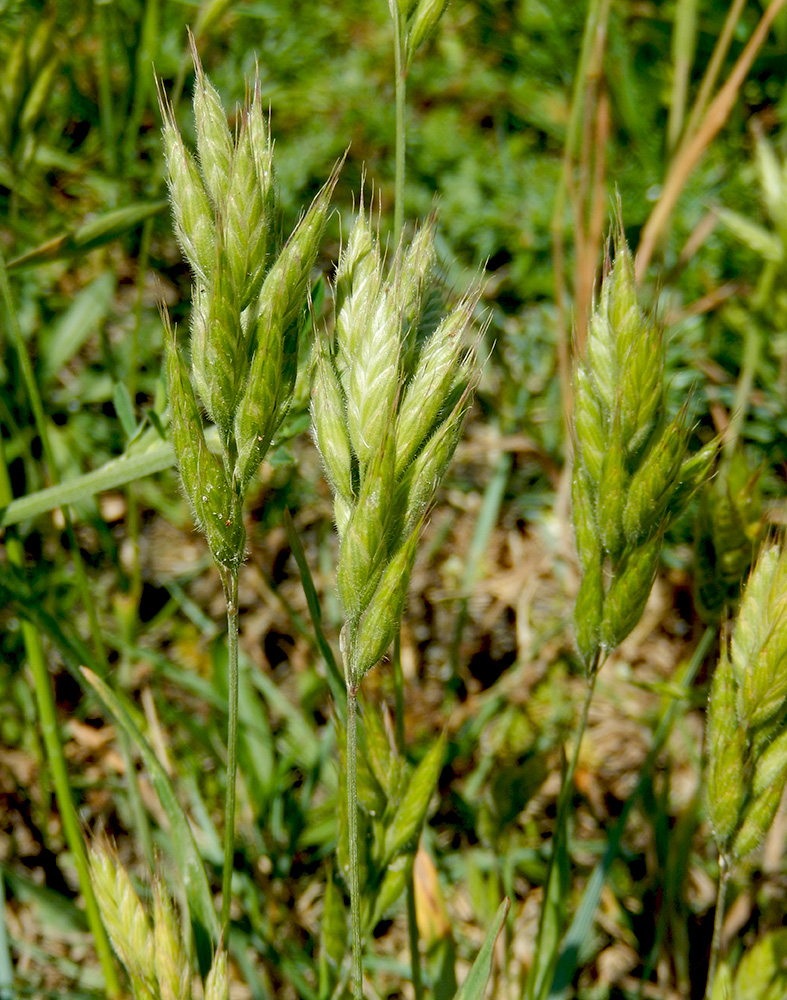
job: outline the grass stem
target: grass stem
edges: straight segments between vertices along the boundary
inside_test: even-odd
[[[564,774],[558,799],[552,850],[546,882],[544,888],[544,901],[541,912],[535,950],[535,958],[528,981],[526,995],[529,1000],[540,1000],[548,995],[559,956],[559,949],[566,923],[565,912],[569,875],[568,838],[574,777],[579,759],[580,748],[587,725],[590,706],[600,665],[598,655],[588,670],[585,695],[572,753]]]
[[[222,902],[220,924],[224,948],[228,949],[229,928],[233,870],[238,728],[238,568],[222,570],[227,608],[228,638],[228,729],[227,784],[225,807],[224,856],[222,879]]]
[[[411,958],[411,979],[415,1000],[422,1000],[423,990],[420,962],[420,952],[415,897],[414,875],[411,867],[406,882],[407,921],[408,927],[408,940]],[[392,660],[395,698],[395,730],[397,751],[402,758],[405,754],[404,705],[404,681],[401,660],[401,628],[395,635]]]
[[[706,1000],[710,1000],[720,957],[725,905],[727,889],[730,876],[730,863],[724,854],[720,852],[719,859],[719,883],[717,893],[717,899],[707,981],[704,996]]]
[[[404,64],[404,53],[402,23],[397,4],[392,4],[394,27],[395,84],[396,131],[395,146],[395,194],[394,217],[394,245],[399,246],[403,226],[405,170],[405,107],[406,85],[406,68]]]
[[[353,992],[354,1000],[363,1000],[363,977],[360,903],[361,905],[358,851],[357,782],[357,684],[348,679],[347,686],[347,723],[346,734],[347,768],[348,819],[349,835],[350,881],[352,944]]]

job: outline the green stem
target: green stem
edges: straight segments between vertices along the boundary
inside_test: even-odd
[[[40,726],[66,842],[73,858],[85,904],[86,915],[104,975],[107,992],[112,997],[121,997],[121,991],[108,938],[104,929],[92,886],[82,832],[73,802],[69,780],[58,729],[55,702],[40,633],[29,622],[23,621],[21,627],[27,657],[31,670]],[[2,441],[0,436],[0,504],[6,504],[11,498],[11,488]],[[6,538],[6,551],[11,564],[23,569],[25,559],[22,544],[16,536],[8,534]]]
[[[568,857],[568,830],[574,777],[579,758],[581,744],[587,725],[589,710],[600,665],[600,658],[598,653],[588,670],[585,696],[572,754],[564,774],[558,799],[552,850],[543,899],[536,942],[534,963],[529,976],[526,995],[531,1000],[538,1000],[547,995],[559,956],[559,946],[564,932],[566,920],[564,915],[567,886],[563,884],[567,879]]]
[[[730,876],[730,868],[729,861],[721,851],[719,857],[719,881],[713,933],[708,974],[705,992],[705,1000],[710,1000],[717,971],[721,950],[721,944],[727,888]]]
[[[420,963],[420,952],[415,897],[414,877],[412,867],[407,875],[406,889],[408,937],[411,960],[411,978],[415,1000],[423,1000],[423,987]],[[398,629],[395,636],[392,662],[393,670],[396,718],[395,723],[396,744],[399,755],[404,759],[405,751],[404,706],[404,681],[401,660],[401,630]]]
[[[394,27],[395,87],[396,130],[395,149],[395,195],[394,218],[394,243],[398,247],[403,227],[405,171],[405,121],[406,67],[403,60],[404,50],[402,27],[397,4],[392,4]]]
[[[225,807],[224,856],[222,884],[222,903],[220,923],[224,947],[228,949],[229,928],[234,850],[235,805],[238,729],[238,569],[224,569],[222,573],[227,607],[228,639],[228,733],[227,786]]]
[[[349,843],[352,944],[353,994],[354,1000],[363,1000],[363,978],[360,899],[360,885],[358,851],[357,780],[357,684],[348,679],[347,684],[347,718],[346,741]]]

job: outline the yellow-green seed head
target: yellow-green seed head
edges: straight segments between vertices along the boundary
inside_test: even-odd
[[[402,616],[422,523],[418,522],[410,536],[398,550],[385,568],[378,585],[357,627],[354,644],[352,667],[356,683],[381,660],[392,641]]]
[[[342,652],[349,683],[355,682],[383,656],[402,611],[418,530],[456,447],[474,380],[474,352],[462,349],[460,342],[478,298],[473,292],[442,320],[433,316],[432,278],[435,258],[431,225],[419,230],[408,248],[399,247],[386,268],[367,218],[362,209],[352,229],[337,270],[334,333],[324,335],[313,371],[312,414],[316,439],[333,489],[336,522],[341,542],[337,579],[347,621],[342,633]]]
[[[401,402],[397,428],[396,476],[400,476],[427,441],[444,414],[447,402],[450,407],[455,404],[454,395],[463,393],[469,384],[471,376],[469,367],[461,364],[462,338],[471,321],[476,295],[460,304],[445,317],[419,353],[415,372],[408,384]]]
[[[95,843],[90,846],[88,854],[91,879],[103,921],[115,951],[121,960],[134,984],[137,999],[156,996],[155,944],[151,927],[138,896],[131,883],[128,873],[108,844]]]
[[[337,571],[337,581],[346,617],[352,623],[356,622],[367,606],[389,557],[389,535],[394,482],[395,440],[393,433],[389,432],[363,473],[358,496],[351,518],[342,536]]]
[[[604,600],[603,615],[600,631],[601,645],[609,652],[622,642],[635,626],[641,617],[650,594],[658,565],[663,535],[659,534],[632,552],[615,573]]]
[[[173,335],[167,338],[169,386],[172,416],[172,437],[184,491],[197,523],[205,535],[214,558],[219,564],[236,568],[242,560],[245,546],[245,529],[243,524],[241,499],[233,489],[220,459],[209,451],[205,438],[198,406],[183,360],[180,356]]]
[[[226,950],[220,948],[215,954],[211,968],[206,979],[204,991],[204,1000],[229,1000],[229,979]]]
[[[156,977],[161,1000],[191,1000],[191,975],[187,952],[183,944],[181,928],[175,908],[163,883],[158,880],[154,884],[153,904],[154,908],[154,929]]]

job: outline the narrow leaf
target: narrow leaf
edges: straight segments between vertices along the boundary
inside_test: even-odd
[[[129,439],[133,437],[136,431],[136,422],[134,416],[133,406],[129,392],[124,383],[116,383],[113,394],[113,401],[115,410],[125,435]]]
[[[75,296],[67,309],[41,340],[39,346],[42,358],[42,379],[47,382],[77,353],[107,315],[116,286],[114,273],[106,272],[95,279]]]
[[[479,952],[467,977],[456,994],[454,1000],[482,1000],[491,972],[491,965],[494,946],[498,935],[506,918],[510,905],[510,900],[505,898],[498,909],[488,931],[483,945]]]
[[[157,214],[169,206],[166,199],[152,202],[142,202],[109,212],[84,224],[73,232],[55,237],[9,262],[8,269],[35,265],[89,250],[116,239],[124,233],[134,229],[147,219]]]

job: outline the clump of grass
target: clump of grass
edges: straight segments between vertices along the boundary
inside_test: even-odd
[[[245,554],[244,502],[250,483],[290,407],[297,370],[298,345],[312,268],[315,263],[337,175],[336,169],[284,245],[280,243],[278,198],[274,181],[272,145],[257,84],[242,111],[239,127],[232,136],[221,100],[203,72],[194,49],[196,75],[194,102],[198,159],[186,149],[176,126],[173,111],[162,94],[163,138],[176,234],[194,275],[189,365],[173,332],[166,338],[173,441],[184,492],[221,574],[227,605],[229,640],[229,699],[228,764],[221,924],[226,946],[231,892],[238,718],[238,573]],[[203,425],[202,408],[219,429],[219,455],[210,450]]]

